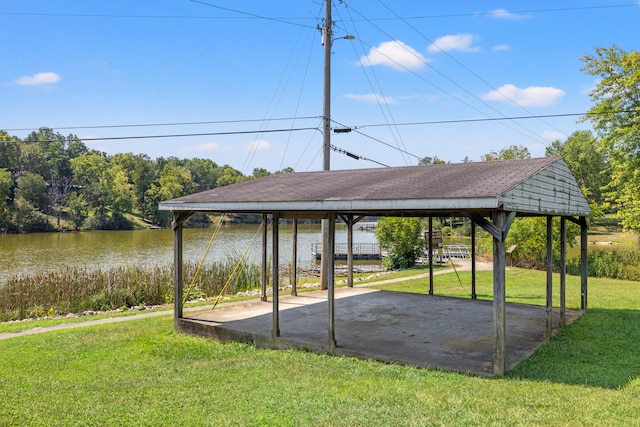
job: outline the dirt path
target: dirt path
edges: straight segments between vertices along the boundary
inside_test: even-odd
[[[0,333],[0,340],[3,340],[25,336],[44,333],[57,330],[71,329],[89,326],[116,323],[145,318],[169,315],[173,315],[173,309],[159,311],[147,312],[126,316],[113,317],[72,323],[66,323],[45,327],[38,327],[18,332],[8,332]],[[395,283],[408,280],[428,278],[430,274],[427,272],[408,277],[385,280],[374,282],[377,284],[382,284]],[[467,260],[457,261],[456,271],[467,271],[471,270],[471,262]],[[476,262],[476,270],[492,270],[492,263]],[[454,271],[453,267],[435,271],[433,275],[448,273]],[[203,306],[185,308],[184,312],[203,311]],[[372,283],[367,283],[356,286],[370,286]],[[219,304],[222,306],[227,304]]]

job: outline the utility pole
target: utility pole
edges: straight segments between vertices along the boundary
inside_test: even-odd
[[[325,0],[325,17],[324,24],[322,28],[322,43],[324,47],[324,72],[323,111],[323,171],[330,171],[331,123],[331,58],[332,40],[333,36],[332,31],[332,5],[331,0]],[[324,290],[328,288],[328,269],[331,264],[327,254],[333,252],[328,250],[333,240],[329,235],[330,228],[327,219],[323,219],[321,228],[322,240],[321,270],[320,279],[320,289]]]
[[[322,31],[322,40],[324,48],[324,93],[323,98],[324,102],[323,113],[323,170],[330,170],[330,151],[331,113],[331,54],[333,37],[332,30],[332,9],[331,0],[326,0],[324,25]]]

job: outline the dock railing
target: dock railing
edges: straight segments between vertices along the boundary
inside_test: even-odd
[[[354,260],[372,260],[381,259],[382,256],[379,244],[377,243],[353,243],[353,252]],[[348,251],[348,243],[335,243],[335,256],[336,260],[346,260]],[[322,253],[322,243],[312,243],[311,248],[312,258],[320,261]]]

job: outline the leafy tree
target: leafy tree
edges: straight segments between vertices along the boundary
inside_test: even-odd
[[[15,201],[15,218],[14,222],[18,230],[22,232],[38,232],[47,231],[49,227],[46,216],[35,207],[35,206],[25,199],[21,197],[17,197]]]
[[[418,218],[410,218],[384,217],[379,220],[376,229],[376,236],[381,247],[388,249],[388,254],[383,261],[386,268],[391,269],[401,269],[413,266],[423,250],[423,245],[421,237],[421,226]]]
[[[11,178],[11,173],[8,169],[4,168],[0,168],[0,203],[6,203],[7,200],[10,199],[13,185],[13,182]]]
[[[276,174],[287,173],[293,173],[295,172],[294,168],[289,166],[290,167],[286,167],[279,171],[275,172]]]
[[[436,156],[432,157],[428,156],[426,156],[421,159],[420,159],[418,164],[421,165],[429,165],[442,164],[446,164],[445,160],[440,159]]]
[[[130,183],[127,175],[124,170],[120,165],[114,164],[105,170],[103,178],[100,182],[100,189],[103,196],[103,202],[105,207],[115,215],[121,215],[126,213],[130,213],[133,209],[135,200],[134,186]]]
[[[11,173],[8,169],[4,168],[0,168],[0,230],[6,231],[9,227],[11,220],[9,215],[9,211],[7,207],[7,200],[10,198],[13,185],[13,182],[11,178]]]
[[[76,231],[80,229],[88,216],[88,206],[84,195],[80,193],[74,192],[70,196],[67,200],[66,205],[68,209],[69,215],[72,222]]]
[[[587,74],[599,78],[596,87],[590,94],[594,103],[587,113],[585,120],[591,120],[600,141],[600,147],[609,160],[611,181],[605,189],[605,198],[617,212],[624,229],[640,234],[640,173],[640,110],[640,53],[636,51],[627,52],[615,45],[608,48],[596,47],[594,53],[581,58],[585,65],[582,70]]]
[[[226,167],[221,175],[216,182],[217,187],[219,187],[234,184],[242,181],[243,177],[240,172],[230,167]]]
[[[168,226],[171,220],[169,211],[159,211],[158,205],[161,201],[175,198],[192,193],[195,187],[190,174],[189,170],[181,166],[173,166],[166,164],[158,181],[151,186],[146,195],[147,203],[150,208],[155,222],[164,226]]]
[[[100,186],[100,182],[103,177],[105,172],[109,166],[107,158],[104,153],[92,152],[88,152],[70,160],[72,170],[77,183],[81,188],[89,207],[94,208],[100,208],[102,212],[99,216],[104,216],[104,205],[103,196]]]
[[[18,139],[9,135],[6,131],[0,129],[0,168],[5,168],[15,174],[20,168],[20,149]]]
[[[149,210],[146,204],[145,195],[153,182],[157,177],[156,169],[154,164],[148,156],[144,154],[135,155],[131,153],[126,153],[122,154],[115,154],[109,158],[109,164],[120,166],[129,179],[129,183],[133,186],[135,197],[133,212],[138,212],[142,217],[149,217]]]
[[[517,248],[512,255],[514,261],[522,261],[531,262],[539,266],[544,267],[546,260],[546,247],[547,243],[546,226],[546,217],[528,217],[526,218],[517,218],[513,223],[510,229],[505,243],[507,247],[516,244]],[[553,237],[554,241],[553,250],[553,257],[555,265],[558,265],[560,254],[560,218],[554,218],[553,227]],[[577,238],[580,234],[580,227],[571,222],[567,222],[567,245],[574,246]]]
[[[493,151],[480,157],[482,161],[511,160],[516,159],[525,159],[531,157],[530,153],[526,147],[521,145],[519,146],[514,145],[501,149],[499,152]]]
[[[49,200],[47,196],[47,185],[44,179],[41,175],[30,173],[28,173],[19,178],[15,192],[16,198],[22,198],[31,204],[42,212],[46,212],[49,205]]]
[[[202,159],[196,158],[188,161],[184,166],[190,171],[193,183],[196,185],[195,192],[210,190],[216,187],[218,178],[222,175],[223,169],[210,159]]]
[[[258,178],[267,176],[271,175],[271,172],[264,168],[254,168],[252,173],[253,177]]]

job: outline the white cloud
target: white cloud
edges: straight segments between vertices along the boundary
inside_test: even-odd
[[[16,82],[19,85],[25,85],[32,86],[37,85],[52,84],[57,83],[61,81],[61,77],[57,73],[51,72],[44,72],[29,76],[23,76],[17,79]]]
[[[491,49],[494,51],[504,51],[511,50],[511,46],[507,44],[503,44],[495,46]]]
[[[475,38],[473,34],[460,34],[443,36],[437,39],[432,45],[428,47],[428,51],[432,53],[436,52],[457,50],[464,52],[477,52],[481,48],[472,46]]]
[[[506,9],[498,9],[491,12],[491,13],[494,19],[516,20],[524,19],[526,15],[522,15],[507,11]]]
[[[245,150],[250,152],[255,151],[262,151],[270,149],[272,145],[268,141],[264,140],[255,140],[245,145]]]
[[[366,66],[382,65],[387,66],[399,71],[404,71],[411,70],[413,71],[422,69],[429,60],[412,48],[401,41],[395,40],[396,41],[383,42],[377,47],[371,49],[368,55],[359,59],[359,64]]]
[[[213,151],[218,151],[219,149],[219,144],[215,143],[204,143],[196,146],[195,150],[198,151],[202,151],[206,152]]]
[[[347,99],[362,102],[378,104],[397,104],[399,101],[392,97],[387,97],[373,93],[368,94],[346,94],[344,97]]]
[[[489,101],[498,101],[510,103],[515,103],[520,106],[527,107],[540,107],[549,106],[557,102],[557,101],[566,94],[563,90],[552,87],[539,87],[533,86],[521,89],[512,84],[505,84],[499,88],[484,95],[483,99]]]

